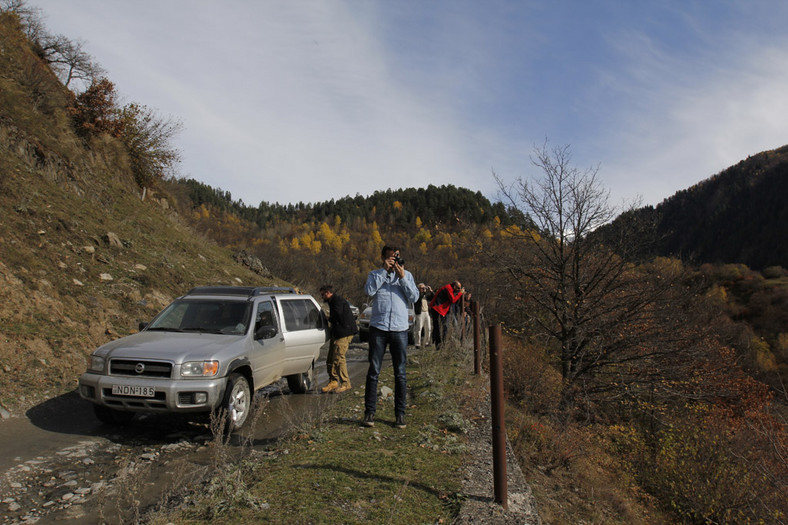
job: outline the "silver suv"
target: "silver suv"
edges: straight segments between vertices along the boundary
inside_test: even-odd
[[[104,423],[121,423],[130,420],[136,412],[200,412],[223,410],[229,432],[239,429],[248,421],[254,392],[285,377],[292,392],[305,393],[314,387],[315,377],[314,367],[321,348],[327,338],[326,321],[317,302],[310,295],[301,295],[289,288],[227,287],[206,286],[194,288],[168,306],[147,325],[141,324],[139,333],[105,344],[92,353],[88,369],[79,379],[80,396],[92,402],[96,416]]]

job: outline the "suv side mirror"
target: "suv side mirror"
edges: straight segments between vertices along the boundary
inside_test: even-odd
[[[263,325],[256,328],[254,336],[256,340],[264,339],[268,339],[272,338],[276,336],[278,332],[277,328],[275,326],[267,325]]]
[[[147,327],[148,323],[140,321],[138,325],[138,330],[141,331]]]

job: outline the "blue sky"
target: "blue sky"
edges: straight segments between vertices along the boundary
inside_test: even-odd
[[[143,104],[184,123],[175,143],[183,157],[179,173],[223,190],[250,206],[265,202],[316,202],[389,189],[455,184],[497,199],[498,189],[491,172],[508,182],[540,176],[529,160],[535,145],[570,145],[577,168],[596,168],[615,205],[636,200],[653,205],[751,155],[788,144],[788,3],[781,0],[541,0],[537,1],[403,0],[206,1],[202,0],[29,0],[29,4],[42,9],[47,29],[79,41],[105,70],[125,101]]]

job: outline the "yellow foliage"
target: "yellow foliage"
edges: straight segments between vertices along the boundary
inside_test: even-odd
[[[683,266],[682,262],[678,259],[665,257],[657,257],[654,262],[655,266],[663,271],[662,272],[675,274],[683,271]]]
[[[778,368],[775,355],[772,352],[767,342],[763,339],[753,338],[751,341],[751,350],[755,363],[762,371],[769,372],[775,372]]]
[[[722,286],[714,285],[709,290],[707,293],[707,296],[712,299],[719,301],[723,303],[727,303],[728,295],[726,287]]]
[[[403,208],[403,204],[400,201],[396,200],[393,204],[394,209],[400,210]]]
[[[511,225],[501,230],[501,236],[510,238],[513,237],[521,236],[523,232],[517,225]]]
[[[417,228],[421,228],[423,223],[422,224],[422,220],[417,216],[415,220],[415,224]]]
[[[310,231],[303,233],[299,238],[299,241],[300,245],[304,247],[308,247],[311,245],[314,240],[314,232]]]
[[[432,236],[429,231],[424,229],[420,229],[416,235],[414,237],[414,241],[419,242],[429,242],[432,238]]]
[[[788,357],[788,333],[780,333],[778,336],[778,340],[777,342],[778,346],[777,350],[781,355],[784,359]]]
[[[322,248],[322,242],[318,240],[313,240],[309,245],[309,249],[311,253],[315,255],[319,254]]]
[[[372,240],[375,246],[382,248],[384,243],[382,237],[376,227],[372,232]]]
[[[443,232],[435,235],[435,243],[438,248],[448,248],[452,247],[452,237],[447,233]]]
[[[541,240],[541,236],[539,234],[536,230],[527,230],[526,232],[531,241],[538,242]]]

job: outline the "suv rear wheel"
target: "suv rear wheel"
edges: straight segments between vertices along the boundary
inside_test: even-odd
[[[313,361],[311,367],[306,372],[287,376],[288,386],[292,393],[303,394],[312,390],[315,384],[315,364]]]
[[[232,373],[228,379],[223,402],[221,406],[225,413],[227,431],[232,432],[241,429],[248,421],[252,403],[252,398],[250,386],[245,376],[238,373]]]

